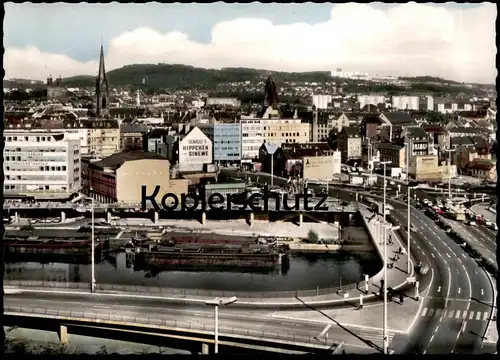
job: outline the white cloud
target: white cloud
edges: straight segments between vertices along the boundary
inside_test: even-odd
[[[213,28],[210,44],[198,43],[191,40],[184,34],[177,32],[162,34],[146,27],[127,32],[110,41],[106,56],[106,66],[109,70],[136,63],[178,63],[210,68],[233,67],[245,67],[289,71],[332,70],[340,66],[345,70],[402,76],[407,75],[433,75],[457,80],[494,83],[496,77],[495,58],[496,54],[495,35],[496,5],[487,2],[478,7],[451,10],[435,5],[410,3],[394,6],[385,11],[377,10],[366,4],[348,3],[332,7],[330,21],[313,25],[301,23],[277,25],[262,19],[239,19],[218,23]],[[4,66],[7,77],[43,79],[49,74],[67,76],[86,74],[93,75],[97,73],[97,60],[84,63],[61,54],[44,53],[33,46],[25,49],[6,48]]]

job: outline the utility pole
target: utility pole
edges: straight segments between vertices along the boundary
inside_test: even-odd
[[[91,219],[91,273],[91,292],[94,293],[95,291],[95,230],[94,223],[95,225],[94,216],[94,202],[93,189],[91,186],[90,190],[92,198]]]
[[[411,274],[411,263],[410,258],[411,250],[410,252],[411,242],[411,220],[410,193],[410,189],[409,166],[409,158],[410,148],[409,143],[405,143],[406,147],[406,166],[407,188],[407,269],[408,275]]]

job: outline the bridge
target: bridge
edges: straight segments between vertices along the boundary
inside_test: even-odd
[[[99,203],[95,202],[93,206],[89,204],[57,203],[22,203],[16,202],[4,203],[4,209],[7,214],[15,216],[16,220],[20,218],[33,218],[60,217],[62,222],[69,218],[81,216],[90,217],[93,209],[96,216],[104,215],[109,223],[114,215],[123,218],[147,218],[156,222],[160,219],[199,219],[203,225],[207,219],[222,220],[238,219],[244,217],[250,224],[256,219],[275,221],[289,221],[296,220],[301,224],[305,215],[318,221],[338,221],[341,216],[347,217],[358,212],[358,207],[356,203],[346,203],[329,199],[323,203],[321,199],[315,198],[307,204],[311,207],[306,209],[302,201],[294,209],[295,201],[289,201],[287,210],[281,200],[278,205],[276,199],[268,199],[267,210],[263,201],[254,204],[260,209],[243,208],[243,204],[231,204],[230,208],[225,204],[221,204],[219,209],[204,209],[200,204],[197,208],[187,211],[183,211],[178,207],[171,211],[160,210],[156,211],[149,202],[146,210],[141,210],[141,204],[135,203]],[[327,209],[313,209],[316,207],[323,207]]]
[[[68,342],[70,334],[121,340],[186,350],[196,354],[209,354],[214,352],[215,344],[215,322],[211,325],[203,321],[195,321],[167,320],[156,317],[148,317],[124,316],[98,311],[78,311],[49,308],[42,308],[19,306],[5,306],[3,321],[3,325],[57,332],[60,340],[63,344]],[[336,354],[342,350],[343,341],[320,340],[315,336],[282,333],[278,331],[266,330],[257,330],[242,326],[236,327],[218,326],[219,333],[217,344],[222,353],[234,349],[244,349],[261,352],[293,354],[318,353]]]

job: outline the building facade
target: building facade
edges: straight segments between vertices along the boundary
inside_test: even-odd
[[[409,161],[409,175],[413,178],[418,181],[441,181],[443,177],[443,169],[439,166],[438,161],[438,156],[432,155],[428,155],[426,156],[410,156]]]
[[[78,140],[70,140],[66,138],[64,133],[32,132],[5,130],[4,135],[5,146],[4,153],[4,190],[6,194],[32,195],[36,194],[45,195],[49,194],[69,195],[80,190],[81,186],[81,165],[80,144]]]
[[[198,127],[194,127],[182,140],[179,141],[178,152],[178,156],[179,172],[202,172],[207,165],[213,163],[213,147],[212,142]]]
[[[260,119],[240,119],[241,133],[241,156],[242,162],[247,162],[258,158],[259,154],[259,150],[264,141],[263,132],[263,124],[262,124],[264,120]]]
[[[154,153],[150,153],[142,151],[133,151],[131,152],[118,153],[99,161],[89,162],[86,167],[88,172],[88,180],[89,188],[85,189],[87,193],[92,189],[91,193],[93,197],[102,202],[109,203],[125,203],[140,206],[142,197],[142,186],[146,186],[146,191],[147,195],[152,194],[156,186],[160,187],[156,200],[159,206],[161,206],[161,200],[164,195],[168,193],[176,194],[180,199],[180,195],[188,192],[188,180],[174,180],[170,179],[170,163],[164,156]]]
[[[404,168],[406,167],[406,163],[405,146],[389,143],[379,143],[377,147],[379,154],[381,163],[382,162],[390,161],[389,167],[395,167]]]
[[[148,132],[148,127],[144,124],[120,124],[120,152],[126,151],[143,150],[143,135]]]
[[[338,148],[341,152],[342,159],[347,161],[352,160],[361,160],[362,139],[360,135],[359,131],[357,127],[346,127],[339,133],[338,138]]]
[[[208,106],[230,106],[235,108],[239,108],[241,105],[241,101],[236,98],[224,98],[214,97],[210,97],[206,99],[205,105]]]
[[[418,111],[420,106],[419,107],[420,101],[418,96],[393,96],[392,99],[392,107],[393,109],[404,110],[414,110]]]
[[[300,119],[267,119],[263,121],[263,132],[264,142],[279,145],[286,143],[306,143],[310,141],[311,129],[311,124],[306,123],[302,123]]]
[[[216,124],[197,124],[197,127],[212,141],[213,147],[213,160],[216,162],[225,162],[232,163],[241,161],[241,149],[242,145],[241,140],[241,124],[237,123],[218,123]]]
[[[358,99],[360,109],[362,109],[367,105],[372,105],[376,106],[379,104],[383,104],[385,101],[385,96],[381,95],[359,95],[357,99]]]
[[[328,105],[332,103],[332,95],[312,95],[312,103],[316,110],[324,110],[328,108]]]

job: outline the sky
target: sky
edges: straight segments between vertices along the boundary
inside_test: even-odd
[[[282,71],[329,71],[340,67],[345,71],[358,71],[376,75],[412,76],[431,75],[464,82],[495,83],[496,73],[495,60],[496,52],[495,35],[496,7],[494,3],[465,4],[450,3],[442,4],[385,4],[381,3],[359,4],[355,3],[335,4],[328,3],[284,4],[228,4],[219,2],[210,4],[118,4],[57,3],[51,4],[5,3],[4,34],[4,66],[6,77],[44,80],[49,74],[54,76],[97,75],[100,44],[104,45],[107,72],[125,65],[152,63],[183,64],[206,68],[245,67]]]

